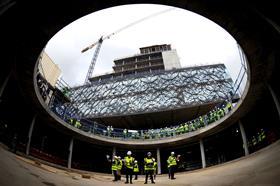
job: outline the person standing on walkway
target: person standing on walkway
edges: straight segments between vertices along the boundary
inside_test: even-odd
[[[133,154],[131,153],[133,152],[129,151],[128,150],[127,155],[124,159],[125,170],[126,176],[126,180],[125,184],[129,184],[128,183],[132,184],[133,167],[134,165],[134,159],[131,155]]]
[[[154,180],[156,180],[157,168],[157,162],[155,160],[154,165]]]
[[[117,180],[121,180],[121,172],[123,164],[120,156],[118,156],[118,161],[119,159],[117,167]]]
[[[108,162],[112,163],[111,164],[111,168],[114,178],[112,181],[118,181],[119,179],[119,175],[118,170],[119,166],[122,162],[121,161],[118,157],[119,156],[113,156],[111,160],[109,155],[106,156]]]
[[[170,179],[176,179],[174,176],[176,170],[177,164],[177,162],[179,162],[180,155],[179,154],[176,158],[175,155],[175,153],[173,152],[171,152],[171,154],[168,159],[167,161],[170,173]]]
[[[144,158],[144,168],[146,177],[145,178],[145,183],[143,184],[147,184],[148,178],[148,176],[150,176],[151,182],[152,183],[154,184],[155,183],[153,178],[154,170],[154,165],[155,159],[150,155],[152,155],[150,151],[149,153],[148,151],[147,156],[148,157]]]
[[[134,166],[133,170],[134,174],[135,175],[134,180],[137,180],[138,179],[139,169],[138,162],[136,159],[134,162]]]

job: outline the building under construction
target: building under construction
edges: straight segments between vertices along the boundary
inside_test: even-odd
[[[0,98],[0,185],[34,185],[38,186],[53,185],[104,185],[112,186],[119,183],[112,183],[111,166],[105,156],[119,155],[123,158],[129,149],[139,162],[140,174],[143,173],[144,158],[149,151],[156,160],[158,177],[156,181],[158,185],[205,185],[209,186],[236,185],[279,185],[280,147],[280,96],[279,81],[280,77],[279,48],[279,11],[276,2],[252,1],[180,1],[136,1],[140,3],[151,3],[166,4],[190,10],[208,18],[222,27],[232,35],[240,46],[240,57],[242,64],[238,77],[231,82],[224,72],[223,64],[182,69],[172,69],[161,71],[148,72],[143,76],[139,73],[117,77],[95,80],[79,87],[72,87],[69,91],[55,85],[52,94],[48,94],[50,85],[39,69],[38,57],[48,40],[63,27],[91,11],[97,11],[102,9],[135,2],[127,0],[111,1],[69,1],[61,0],[54,5],[50,3],[39,3],[35,1],[6,1],[0,5],[1,39]],[[182,155],[176,169],[182,173],[176,175],[176,180],[168,179],[167,160],[171,152]],[[141,118],[147,118],[146,123],[154,123],[153,127],[142,124],[143,127],[130,125]],[[242,80],[246,81],[244,91],[238,94],[240,99],[228,99],[234,97]],[[134,185],[142,185],[145,178],[141,175],[134,181]],[[156,85],[160,83],[166,87],[162,95],[156,94],[161,92]],[[117,123],[113,130],[107,130],[106,123]],[[164,105],[169,104],[168,107],[153,108],[164,99]],[[178,81],[190,75],[191,82],[184,84],[186,80]],[[185,107],[183,103],[194,103],[197,106]],[[198,89],[187,89],[187,85],[201,87]],[[142,112],[134,112],[143,106],[147,108]],[[122,103],[119,99],[125,98],[125,105],[115,106]],[[198,90],[204,90],[206,97],[201,96]],[[160,123],[165,118],[172,118],[166,123]],[[204,107],[208,102],[208,96],[212,107]],[[122,110],[105,110],[110,107]],[[148,94],[152,90],[157,97]],[[107,118],[119,118],[116,122]],[[99,119],[95,113],[103,115]],[[135,104],[134,98],[140,102]],[[95,108],[103,108],[96,112]],[[179,114],[182,120],[176,118]],[[220,100],[227,100],[225,104]],[[102,86],[112,87],[106,89]],[[117,89],[119,96],[115,95]],[[229,90],[234,90],[232,95]]]

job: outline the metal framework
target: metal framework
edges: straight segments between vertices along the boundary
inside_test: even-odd
[[[214,64],[216,65],[201,66],[164,71],[142,74],[137,74],[127,77],[110,79],[97,82],[92,82],[91,84],[73,88],[70,91],[70,98],[72,101],[69,112],[76,112],[71,114],[81,117],[92,118],[125,115],[145,113],[168,110],[187,107],[197,106],[204,104],[216,102],[228,99],[232,97],[233,81],[226,72],[226,67],[222,64]]]

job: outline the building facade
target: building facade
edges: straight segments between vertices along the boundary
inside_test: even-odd
[[[61,74],[61,70],[58,65],[53,62],[53,61],[44,50],[41,54],[39,64],[39,70],[40,74],[44,77],[51,86],[55,87],[55,85],[57,82],[57,81]]]
[[[140,54],[138,54],[131,56],[114,60],[113,73],[108,74],[91,78],[90,81],[99,81],[105,79],[120,77],[142,73],[151,73],[163,70],[168,70],[177,69],[181,67],[178,56],[176,50],[171,48],[172,45],[164,44],[162,45],[156,45],[144,47],[140,48]]]

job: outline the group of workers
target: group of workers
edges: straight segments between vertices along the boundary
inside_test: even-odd
[[[70,118],[69,120],[70,124],[74,125],[73,126],[77,128],[81,128],[82,125],[81,124],[80,120],[79,120],[75,118]]]
[[[128,183],[132,184],[132,179],[133,175],[135,175],[134,180],[138,180],[139,168],[138,161],[132,156],[132,152],[128,151],[126,156],[122,160],[120,156],[118,156],[114,155],[111,160],[109,155],[107,155],[107,159],[111,164],[111,169],[114,177],[113,181],[117,181],[121,180],[121,173],[124,172],[126,176],[126,179],[125,184],[129,184]],[[144,166],[145,180],[144,184],[147,184],[150,179],[152,184],[155,184],[155,182],[157,171],[157,163],[151,152],[148,152],[145,158],[144,159]],[[171,155],[168,157],[167,162],[168,171],[169,179],[175,179],[174,174],[176,170],[177,164],[178,161],[179,163],[180,155],[175,156],[175,152],[171,152]]]
[[[232,103],[230,102],[225,102],[221,107],[217,107],[211,111],[207,114],[199,117],[191,121],[175,126],[168,127],[156,129],[142,130],[134,130],[130,131],[127,129],[123,129],[122,132],[118,129],[114,130],[113,126],[107,126],[104,131],[100,134],[107,136],[106,135],[110,137],[121,137],[121,135],[124,139],[128,138],[137,139],[157,139],[161,138],[174,136],[194,131],[209,124],[218,120],[227,114],[232,108]],[[70,124],[74,125],[77,128],[81,128],[81,123],[78,119],[74,118],[70,118]],[[97,130],[96,127],[95,130]]]

